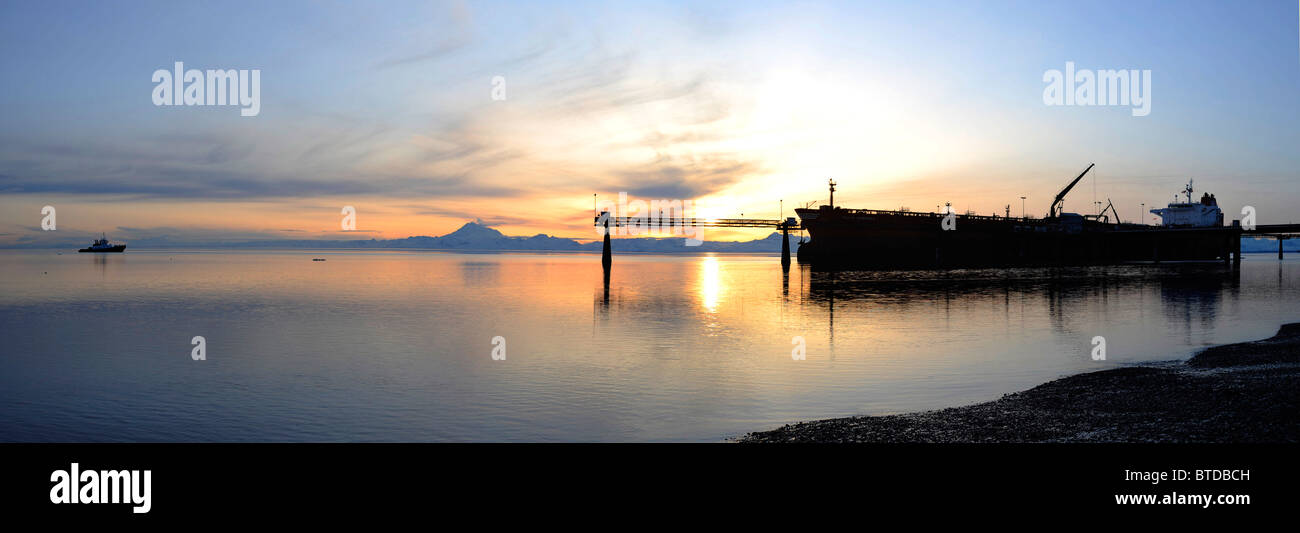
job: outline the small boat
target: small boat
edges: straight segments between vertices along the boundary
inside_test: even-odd
[[[108,240],[102,236],[101,239],[95,240],[93,244],[86,248],[79,249],[78,253],[119,253],[124,251],[126,246],[125,244],[120,244],[116,245],[110,244]]]

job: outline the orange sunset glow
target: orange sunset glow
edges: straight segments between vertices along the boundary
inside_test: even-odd
[[[1110,199],[1122,218],[1137,221],[1141,206],[1164,203],[1190,178],[1225,201],[1226,213],[1253,204],[1268,220],[1285,221],[1298,215],[1276,190],[1296,191],[1295,128],[1264,137],[1214,136],[1208,122],[1231,130],[1233,121],[1252,113],[1249,102],[1208,108],[1171,89],[1143,118],[1119,109],[1044,108],[1042,72],[1062,65],[1011,52],[1016,42],[984,41],[980,64],[962,46],[962,37],[997,32],[1000,22],[962,17],[975,7],[951,8],[943,20],[962,20],[957,33],[913,34],[901,49],[898,25],[825,7],[770,6],[747,13],[747,25],[703,33],[696,23],[718,15],[684,9],[625,8],[604,13],[612,25],[583,30],[570,26],[562,11],[512,7],[511,15],[528,23],[516,31],[496,32],[497,8],[450,2],[387,23],[406,29],[320,47],[321,59],[292,63],[253,49],[249,60],[264,71],[264,95],[257,117],[210,109],[177,109],[150,105],[149,72],[173,61],[149,55],[140,71],[107,75],[105,83],[136,95],[102,104],[69,97],[58,113],[76,114],[77,129],[55,131],[47,117],[16,107],[9,115],[0,154],[9,164],[0,183],[0,245],[36,246],[55,238],[36,228],[43,206],[57,207],[62,238],[110,232],[126,242],[165,236],[199,242],[217,239],[388,239],[443,235],[476,218],[508,235],[598,239],[590,224],[593,196],[694,201],[702,218],[777,217],[780,209],[827,202],[826,180],[838,181],[837,204],[849,207],[929,211],[950,201],[958,212],[1017,214],[1042,215],[1055,192],[1090,162],[1098,165],[1067,201],[1071,209],[1090,213]],[[708,240],[746,240],[766,237],[766,230],[708,230]],[[342,206],[357,207],[357,230],[341,234]],[[1297,112],[1293,105],[1255,125],[1266,131]],[[930,20],[939,15],[920,8],[891,17]],[[49,65],[31,64],[41,78],[65,76]],[[324,31],[342,27],[344,18],[318,21]]]

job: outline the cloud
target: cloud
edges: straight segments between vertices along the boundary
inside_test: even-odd
[[[536,219],[527,217],[504,215],[486,215],[470,207],[440,207],[436,205],[400,205],[395,207],[406,210],[412,214],[464,220],[474,220],[486,226],[521,226],[537,223]]]
[[[468,6],[461,0],[441,2],[435,7],[436,11],[428,24],[421,24],[422,29],[429,30],[436,34],[446,34],[447,36],[437,41],[430,47],[421,51],[395,57],[378,62],[374,67],[377,70],[413,65],[419,63],[436,60],[467,48],[473,42],[472,29],[473,18]],[[416,35],[417,41],[425,35]]]
[[[688,199],[716,193],[764,170],[755,158],[713,146],[727,141],[735,97],[714,81],[720,73],[702,64],[662,55],[657,48],[618,34],[606,40],[600,28],[571,32],[565,17],[548,14],[527,33],[504,41],[476,42],[470,9],[455,1],[434,7],[432,24],[412,23],[385,37],[397,43],[364,73],[368,79],[342,81],[335,92],[323,87],[320,94],[361,98],[335,102],[283,93],[274,108],[268,79],[266,116],[239,122],[182,110],[124,125],[118,135],[24,136],[10,130],[0,144],[0,194],[105,197],[113,200],[259,202],[300,206],[315,199],[366,197],[388,206],[397,202],[440,204],[402,212],[464,220],[479,217],[492,225],[537,227],[556,213],[517,214],[542,206],[568,214],[565,197],[586,198],[594,191],[626,191],[637,196]],[[508,101],[491,102],[484,70],[498,68],[510,82]],[[457,57],[430,69],[428,62]]]
[[[700,157],[677,157],[664,155],[649,164],[617,173],[617,181],[610,186],[636,196],[690,199],[712,194],[761,172],[761,168],[756,164],[719,155]]]
[[[383,124],[376,124],[366,131],[355,133],[355,128],[348,128],[344,131],[324,133],[322,138],[309,146],[298,155],[299,161],[312,161],[323,158],[333,157],[345,152],[355,150],[359,147],[363,147],[382,140],[382,136],[393,131],[393,127]]]
[[[320,196],[362,196],[366,195],[405,196],[479,197],[484,196],[510,197],[520,193],[516,190],[476,183],[462,176],[359,176],[353,179],[331,181],[296,178],[270,178],[256,174],[216,170],[157,169],[153,171],[106,180],[77,177],[55,177],[23,178],[6,175],[0,178],[0,193],[16,194],[47,193],[75,195],[111,195],[134,199],[266,200]]]
[[[400,66],[437,59],[462,49],[468,45],[470,41],[468,36],[453,36],[453,37],[436,44],[433,48],[425,52],[403,57],[390,59],[380,62],[375,65],[375,69],[383,69]]]

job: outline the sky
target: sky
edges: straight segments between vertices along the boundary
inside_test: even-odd
[[[1300,4],[1295,1],[1199,2],[1195,1],[719,2],[400,2],[69,2],[55,1],[0,3],[0,84],[0,247],[106,231],[112,239],[398,238],[445,234],[476,218],[507,234],[594,239],[592,197],[694,201],[699,217],[774,217],[811,202],[826,203],[826,179],[837,180],[836,204],[856,208],[931,210],[949,201],[957,211],[1021,214],[1043,215],[1057,191],[1092,162],[1097,165],[1066,199],[1066,210],[1090,213],[1110,199],[1126,222],[1171,199],[1192,178],[1199,193],[1213,192],[1230,220],[1252,205],[1262,225],[1300,220]],[[245,117],[232,106],[156,106],[154,73],[179,61],[194,69],[259,69],[260,113]],[[1077,68],[1150,70],[1150,113],[1135,117],[1128,106],[1055,106],[1044,103],[1045,72]],[[707,239],[761,239],[764,230],[711,230]],[[42,207],[56,207],[57,230],[42,231]],[[343,205],[356,208],[356,230],[342,231]]]

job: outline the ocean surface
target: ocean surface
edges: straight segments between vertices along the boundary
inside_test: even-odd
[[[1188,357],[1205,346],[1269,337],[1282,323],[1300,321],[1300,261],[1248,254],[1239,271],[1214,263],[1082,268],[849,273],[816,272],[796,264],[785,277],[775,256],[669,256],[617,254],[607,288],[596,254],[300,251],[137,250],[110,255],[0,250],[0,441],[718,441],[796,421],[852,415],[908,412],[987,401],[1072,373]],[[1094,337],[1104,337],[1105,361],[1093,360]],[[192,359],[196,335],[204,338],[206,360]]]

